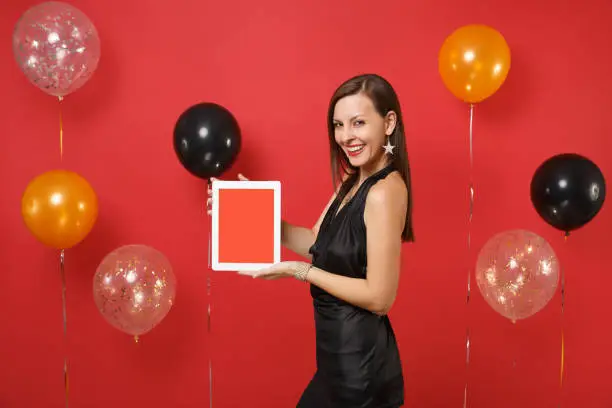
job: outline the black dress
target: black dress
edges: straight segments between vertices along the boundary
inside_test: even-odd
[[[297,408],[394,408],[402,406],[404,401],[404,381],[399,353],[394,333],[388,317],[378,315],[343,301],[311,284],[310,290],[313,299],[316,334],[316,349],[317,371],[297,404]],[[320,227],[316,241],[310,249],[313,259],[313,265],[328,272],[365,280],[367,271],[366,230],[363,217],[367,195],[370,187],[393,171],[390,165],[368,177],[361,185],[351,200],[338,211],[341,202],[337,198],[329,208]]]

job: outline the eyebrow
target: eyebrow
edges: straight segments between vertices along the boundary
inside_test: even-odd
[[[360,113],[353,115],[349,120],[351,121],[359,117],[359,116],[363,116],[363,114],[361,113]],[[334,118],[333,121],[338,122],[342,122],[338,119]]]

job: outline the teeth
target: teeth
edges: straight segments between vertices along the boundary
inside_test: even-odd
[[[348,147],[347,150],[351,152],[355,152],[360,150],[366,145],[360,145],[362,146]]]

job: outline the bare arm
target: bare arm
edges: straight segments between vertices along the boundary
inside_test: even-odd
[[[320,215],[318,220],[312,228],[302,227],[291,224],[283,220],[281,226],[281,242],[283,246],[303,257],[311,259],[311,256],[308,252],[310,248],[314,243],[318,234],[319,229],[323,219],[329,207],[335,198],[335,194],[334,194],[323,211]]]
[[[366,203],[364,218],[367,231],[367,255],[368,259],[367,278],[363,279],[351,278],[339,275],[313,267],[308,272],[307,281],[317,286],[336,297],[354,305],[378,314],[386,314],[391,308],[395,300],[399,279],[401,260],[401,234],[404,226],[407,204],[405,187],[401,180],[393,179],[386,179],[376,184],[370,191]]]
[[[315,241],[315,237],[314,233],[311,229],[290,224],[283,220],[281,226],[281,244],[285,247],[299,255],[309,259],[311,258],[308,252],[309,249]]]
[[[336,196],[335,192],[334,194],[320,215],[318,220],[312,228],[303,227],[291,224],[283,219],[281,222],[281,245],[301,256],[311,259],[309,252],[310,247],[314,244],[322,221],[326,213]],[[211,215],[211,211],[210,207],[212,200],[211,196],[212,192],[209,186],[208,192],[207,209],[208,215]],[[243,174],[238,174],[238,179],[244,181],[249,181]],[[217,180],[216,178],[211,178],[211,182]]]

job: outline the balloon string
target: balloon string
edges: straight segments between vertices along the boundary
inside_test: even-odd
[[[208,244],[208,266],[207,270],[208,274],[207,279],[207,297],[208,301],[207,310],[207,329],[209,340],[209,357],[208,361],[209,365],[209,408],[212,408],[213,404],[213,391],[212,380],[213,376],[212,363],[212,353],[210,352],[211,348],[210,344],[212,339],[210,338],[211,332],[211,273],[212,275],[211,266],[211,230],[210,223],[209,221]],[[210,178],[207,183],[207,199],[212,187]],[[207,213],[209,209],[207,200],[205,205]]]
[[[469,131],[469,141],[470,163],[470,170],[473,170],[473,120],[474,108],[474,104],[470,104],[470,110]],[[470,181],[472,178],[472,173],[470,173]]]
[[[62,302],[63,324],[64,339],[67,343],[67,328],[66,293],[66,284],[65,271],[64,264],[65,254],[64,250],[61,250],[60,259],[60,271],[62,286]],[[69,388],[68,373],[68,361],[67,354],[65,351],[64,356],[64,376],[65,398],[65,407],[68,408],[68,392]]]
[[[207,279],[207,287],[208,307],[208,328],[209,342],[211,342],[210,336],[211,330],[211,299],[210,301],[211,295],[211,280],[209,276]],[[213,376],[212,367],[212,354],[210,351],[211,348],[209,343],[209,407],[212,408],[212,374]]]
[[[468,257],[471,263],[471,230],[473,214],[474,204],[473,167],[473,117],[474,105],[470,103],[469,135],[469,155],[470,165],[469,188],[469,205],[468,228],[467,241]],[[466,332],[466,376],[464,394],[463,408],[467,408],[468,382],[468,373],[470,360],[471,338],[470,326],[468,321]],[[471,289],[471,268],[468,268],[467,279],[466,312],[466,319],[470,301]]]
[[[62,116],[61,103],[64,97],[60,96],[58,98],[60,103],[59,104],[59,112],[60,138],[60,160],[63,159],[63,120]]]
[[[564,368],[565,360],[565,355],[564,332],[565,291],[565,272],[564,268],[561,268],[561,345],[560,378],[560,395],[559,408],[562,404],[562,402],[565,366]],[[569,232],[564,236],[564,241],[567,242]]]

